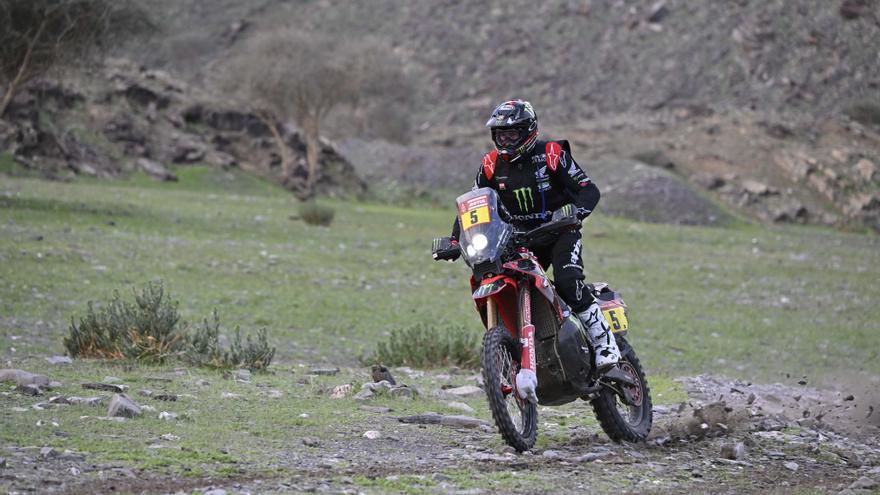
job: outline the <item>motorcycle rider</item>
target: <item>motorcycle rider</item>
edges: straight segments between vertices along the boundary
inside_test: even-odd
[[[581,221],[589,216],[601,198],[599,190],[573,158],[568,140],[539,141],[536,114],[529,102],[521,100],[509,100],[496,107],[486,125],[490,130],[495,149],[484,156],[473,188],[490,187],[498,193],[499,199],[510,215],[513,225],[520,230],[530,230],[550,220],[555,210],[564,208],[575,213]],[[557,291],[583,323],[596,355],[596,364],[600,371],[606,371],[620,361],[620,352],[614,337],[597,303],[584,282],[581,233],[579,229],[563,233],[551,244],[531,248],[544,268],[552,264]],[[451,236],[453,243],[458,243],[460,224],[457,216]],[[535,377],[525,377],[532,385],[528,387],[532,392],[538,383]]]

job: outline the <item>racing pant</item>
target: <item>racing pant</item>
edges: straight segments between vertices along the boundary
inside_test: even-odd
[[[582,257],[582,243],[580,231],[575,230],[563,233],[555,243],[544,246],[536,246],[531,249],[546,271],[552,263],[554,284],[561,298],[569,305],[573,312],[578,313],[587,310],[594,301],[594,296],[586,289]]]

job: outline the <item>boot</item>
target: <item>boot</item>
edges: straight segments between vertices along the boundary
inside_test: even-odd
[[[605,371],[618,363],[621,357],[620,352],[613,334],[610,329],[598,304],[594,301],[588,309],[577,314],[579,318],[584,325],[588,337],[596,355],[596,365],[599,371]]]

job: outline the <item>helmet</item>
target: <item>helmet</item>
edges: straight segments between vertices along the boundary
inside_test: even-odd
[[[514,162],[533,148],[537,140],[538,130],[536,115],[530,103],[522,100],[509,100],[496,107],[486,125],[491,131],[492,139],[498,152],[502,159],[508,162]]]

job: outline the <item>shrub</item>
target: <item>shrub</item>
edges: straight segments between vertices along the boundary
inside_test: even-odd
[[[480,360],[478,333],[460,326],[440,328],[422,323],[419,323],[404,329],[394,329],[388,338],[378,343],[374,352],[366,361],[393,366],[400,366],[404,365],[424,368],[447,365],[455,365],[470,368],[478,368]]]
[[[232,341],[228,350],[223,350],[219,342],[220,330],[220,321],[216,309],[213,314],[213,321],[203,320],[203,325],[193,334],[187,337],[187,345],[186,350],[183,354],[183,359],[193,365],[217,368],[247,368],[253,371],[264,370],[271,362],[274,356],[275,348],[268,345],[265,328],[258,331],[256,341],[250,335],[246,335],[246,343],[242,345],[240,328],[236,327],[232,337]]]
[[[113,298],[106,306],[96,310],[93,302],[89,301],[86,315],[80,319],[78,325],[72,317],[68,336],[64,338],[64,345],[69,355],[73,357],[108,359],[128,359],[149,362],[163,362],[170,357],[177,357],[190,364],[215,368],[245,367],[254,371],[263,370],[268,367],[274,356],[275,348],[268,346],[265,328],[259,331],[255,339],[247,335],[243,344],[239,327],[234,330],[229,349],[223,349],[220,343],[220,319],[215,309],[211,323],[206,319],[194,333],[188,333],[186,324],[181,325],[176,302],[171,302],[161,282],[151,283],[144,287],[140,294],[134,293],[135,303],[124,301],[116,290]]]
[[[133,359],[154,362],[161,362],[179,349],[183,342],[183,331],[178,327],[179,317],[177,310],[177,303],[169,300],[161,283],[151,283],[143,288],[140,294],[134,293],[135,304],[122,300],[118,291],[114,291],[114,298],[105,306],[96,311],[93,303],[89,301],[86,316],[80,319],[79,326],[72,318],[68,336],[64,340],[64,345],[68,353],[74,357],[117,359]]]
[[[312,225],[328,226],[332,223],[335,213],[335,212],[332,208],[320,205],[314,202],[305,202],[300,206],[299,211],[300,218],[307,224]]]

